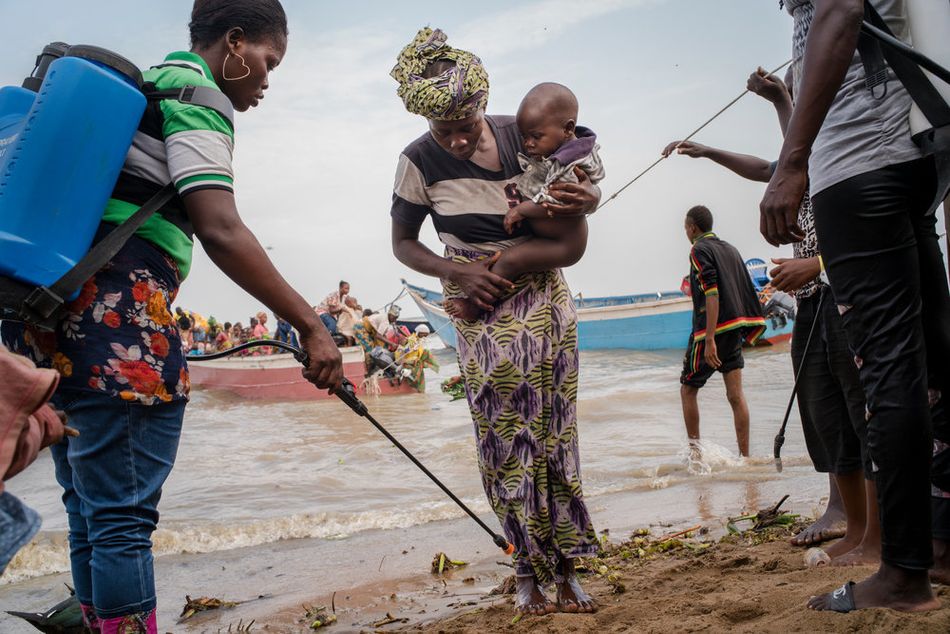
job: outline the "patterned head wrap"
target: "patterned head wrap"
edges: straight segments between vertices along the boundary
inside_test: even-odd
[[[446,46],[447,37],[441,30],[425,27],[418,32],[413,41],[401,51],[390,74],[399,84],[397,94],[403,101],[407,110],[412,113],[421,115],[429,119],[450,121],[463,119],[486,107],[488,99],[489,83],[487,72],[476,54]],[[427,79],[422,76],[426,69],[431,63],[442,60],[453,61],[455,65],[443,73]]]

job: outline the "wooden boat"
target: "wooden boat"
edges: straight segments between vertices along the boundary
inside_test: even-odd
[[[692,299],[680,291],[667,291],[645,294],[586,298],[579,295],[574,298],[578,316],[579,350],[605,349],[623,349],[646,350],[686,348],[692,325]],[[442,307],[442,293],[410,284],[402,279],[403,286],[433,327],[433,331],[446,345],[455,348],[457,331],[449,324],[449,318]],[[793,321],[778,316],[767,318],[767,329],[763,339],[771,344],[791,337]]]
[[[189,356],[189,368],[192,385],[211,390],[222,390],[250,399],[299,400],[318,400],[332,398],[323,390],[319,390],[301,376],[301,366],[290,353],[254,356],[234,356],[212,361],[199,361],[200,357]],[[372,395],[384,395],[415,393],[415,389],[406,382],[392,384],[386,379],[381,377],[370,382],[365,381],[364,352],[359,346],[341,348],[345,376],[353,383],[359,396]]]

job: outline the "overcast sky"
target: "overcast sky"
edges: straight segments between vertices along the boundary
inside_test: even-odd
[[[235,160],[237,200],[241,214],[291,284],[315,304],[344,277],[364,306],[379,307],[400,292],[400,277],[434,287],[439,282],[404,268],[391,254],[389,209],[398,152],[426,129],[424,119],[405,113],[388,73],[399,50],[425,25],[444,29],[451,45],[478,53],[492,78],[489,113],[512,114],[524,93],[537,82],[558,81],[574,89],[580,101],[580,123],[597,131],[608,176],[601,187],[608,196],[658,157],[663,145],[688,133],[743,90],[747,75],[759,65],[772,69],[790,58],[791,19],[774,0],[562,0],[457,2],[284,0],[291,32],[287,57],[271,78],[271,87],[260,107],[237,117]],[[778,255],[758,234],[758,203],[764,186],[745,182],[711,163],[681,156],[665,161],[590,220],[588,255],[566,273],[573,291],[589,296],[676,289],[687,270],[688,245],[681,226],[685,210],[696,203],[706,204],[714,212],[718,234],[736,245],[746,258]],[[28,2],[0,0],[4,26],[0,85],[17,84],[30,72],[36,54],[49,40],[95,44],[118,51],[144,68],[160,62],[168,51],[187,50],[191,0],[101,0]],[[780,134],[771,105],[749,94],[695,139],[773,160],[780,146]],[[196,245],[195,265],[179,296],[179,304],[222,319],[245,321],[260,305],[222,275]],[[432,248],[441,248],[428,222],[423,237]],[[419,312],[404,299],[405,315]]]

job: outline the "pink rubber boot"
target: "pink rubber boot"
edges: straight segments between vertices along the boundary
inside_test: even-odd
[[[91,605],[80,604],[82,615],[83,625],[93,634],[99,634],[101,633],[99,620],[95,613],[94,609]]]
[[[157,629],[156,610],[148,612],[142,612],[109,619],[100,619],[99,624],[101,634],[157,634]]]

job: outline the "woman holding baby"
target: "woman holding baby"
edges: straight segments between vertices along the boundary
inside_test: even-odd
[[[429,131],[411,143],[399,157],[391,212],[393,249],[397,259],[416,271],[441,278],[457,332],[459,363],[476,432],[478,463],[487,497],[516,553],[517,609],[524,614],[595,611],[595,604],[578,583],[572,559],[596,554],[599,544],[582,494],[576,422],[578,364],[576,311],[560,268],[578,261],[586,244],[586,215],[596,209],[601,194],[594,183],[603,176],[593,132],[576,126],[577,99],[563,86],[542,83],[525,98],[518,117],[485,115],[489,85],[487,73],[476,55],[447,46],[443,32],[424,27],[402,52],[392,73],[407,111],[427,118]],[[445,249],[445,258],[431,251],[418,238],[421,226],[430,215]],[[543,588],[554,581],[558,590],[555,603],[545,595]],[[533,186],[525,178],[534,172]]]

